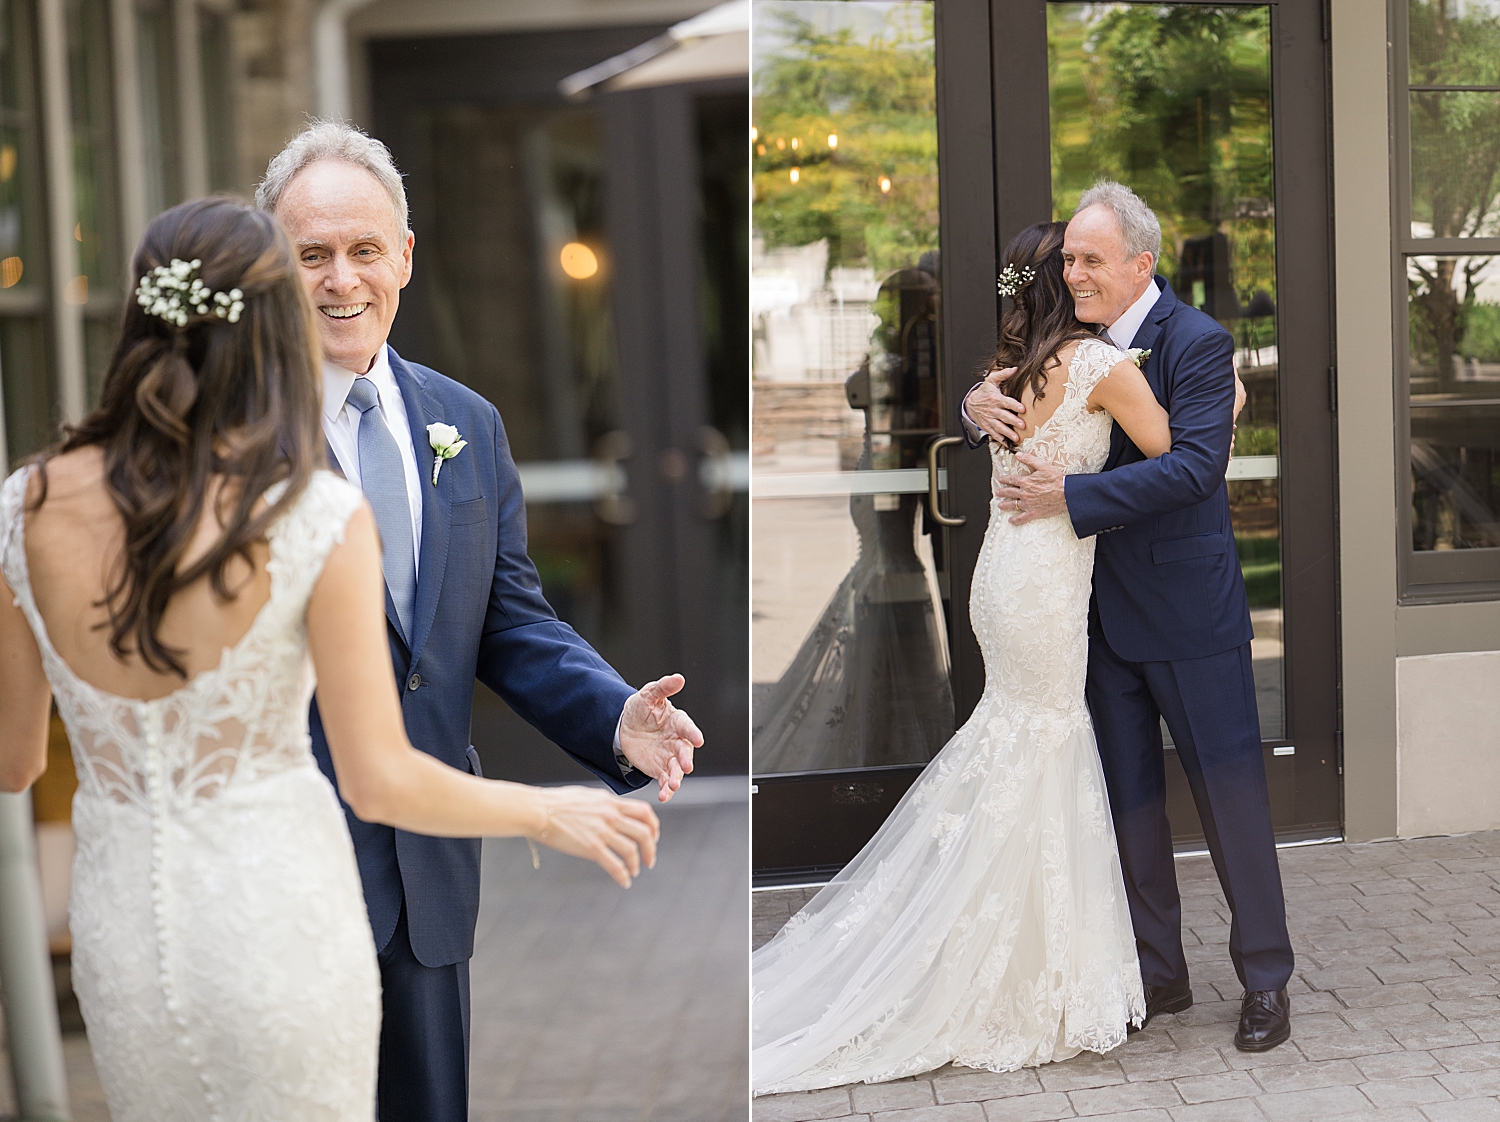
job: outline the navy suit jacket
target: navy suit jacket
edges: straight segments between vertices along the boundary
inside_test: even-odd
[[[1101,473],[1069,475],[1065,482],[1067,506],[1077,536],[1097,535],[1093,595],[1105,636],[1115,652],[1128,661],[1175,661],[1204,657],[1240,646],[1253,638],[1247,599],[1231,524],[1225,476],[1232,440],[1234,388],[1233,337],[1211,317],[1177,299],[1164,278],[1157,276],[1161,294],[1135,335],[1131,347],[1151,350],[1142,372],[1171,419],[1172,451],[1154,459],[1147,458],[1115,424],[1108,459]]]
[[[472,694],[476,678],[498,694],[516,712],[619,793],[647,783],[644,773],[623,777],[613,754],[615,727],[632,688],[549,607],[527,550],[526,515],[520,482],[497,409],[480,395],[431,369],[404,361],[391,349],[391,367],[407,412],[423,487],[422,535],[411,644],[406,643],[387,595],[388,638],[408,736],[414,746],[453,767],[479,773],[478,757],[471,744]],[[480,896],[480,839],[436,839],[362,821],[346,809],[377,949],[386,948],[405,900],[411,950],[429,968],[470,959]],[[433,421],[454,425],[469,445],[442,467],[437,485],[432,484],[433,453],[425,429]],[[336,782],[316,701],[309,716],[314,755],[329,781]]]

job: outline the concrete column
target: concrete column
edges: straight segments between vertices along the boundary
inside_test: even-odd
[[[78,280],[80,272],[74,228],[78,221],[75,193],[64,0],[37,0],[40,53],[42,143],[47,197],[46,219],[49,254],[53,365],[63,421],[76,424],[85,414],[84,344],[82,316],[86,282]]]
[[[0,997],[3,1001],[9,1053],[19,1112],[19,1122],[66,1122],[70,1117],[54,984],[51,971],[38,877],[29,794],[0,793]]]

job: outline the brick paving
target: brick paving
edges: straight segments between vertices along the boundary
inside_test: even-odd
[[[484,846],[482,903],[472,967],[471,1121],[480,1122],[744,1122],[748,1115],[746,926],[748,922],[748,802],[744,777],[691,778],[673,802],[660,809],[664,832],[658,863],[626,893],[590,864],[541,849],[541,870],[533,871],[528,848],[518,839],[489,840]],[[83,1032],[64,1036],[73,1122],[110,1122]],[[0,1022],[0,1120],[15,1110]]]
[[[1297,966],[1291,985],[1293,1040],[1264,1055],[1241,1054],[1231,1044],[1241,991],[1227,954],[1229,914],[1207,856],[1178,860],[1186,948],[1196,1003],[1186,1014],[1161,1018],[1105,1057],[1087,1053],[1062,1063],[1002,1075],[948,1066],[921,1078],[756,1099],[753,1122],[797,1122],[832,1119],[878,1122],[1040,1122],[1081,1117],[1149,1122],[1321,1122],[1377,1118],[1381,1122],[1500,1122],[1500,832],[1455,837],[1286,849],[1280,855]],[[752,913],[755,946],[766,942],[811,893],[808,889],[755,893]]]

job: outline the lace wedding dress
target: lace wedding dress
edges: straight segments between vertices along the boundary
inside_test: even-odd
[[[0,568],[31,625],[70,740],[80,785],[72,806],[76,845],[70,912],[73,978],[113,1122],[372,1122],[380,1016],[379,974],[351,842],[342,811],[310,752],[306,717],[314,683],[304,629],[307,603],[323,564],[361,498],[357,490],[328,472],[316,472],[307,489],[269,530],[271,595],[244,636],[217,665],[166,697],[146,702],[108,694],[78,678],[54,650],[31,593],[24,542],[24,501],[29,469],[21,469],[0,488]]]
[[[993,506],[975,573],[969,615],[986,663],[986,689],[972,715],[927,768],[863,851],[752,959],[752,1082],[757,1094],[892,1080],[953,1064],[1002,1071],[1065,1059],[1085,1049],[1103,1053],[1124,1041],[1127,1022],[1144,1016],[1143,992],[1105,787],[1084,693],[1094,538],[1078,540],[1065,516],[1014,525]],[[1099,471],[1107,457],[1112,423],[1107,414],[1087,412],[1086,397],[1124,354],[1092,339],[1078,345],[1055,413],[1021,447],[1073,473]],[[1026,470],[1010,451],[991,444],[993,472],[1003,476]]]

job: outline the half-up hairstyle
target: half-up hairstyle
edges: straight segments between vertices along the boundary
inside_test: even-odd
[[[1095,332],[1076,318],[1072,293],[1065,282],[1062,248],[1067,223],[1058,221],[1032,225],[1015,236],[1003,251],[1002,266],[1011,270],[1012,277],[1029,277],[1002,312],[998,345],[991,369],[1014,367],[1016,371],[1001,388],[1006,395],[1020,401],[1028,386],[1036,399],[1043,399],[1049,371],[1057,365],[1057,352],[1071,340],[1095,338]]]
[[[135,651],[152,670],[186,676],[178,650],[164,646],[157,633],[165,610],[173,595],[208,574],[215,595],[227,601],[236,595],[226,584],[226,566],[236,554],[253,565],[251,546],[264,539],[267,527],[303,492],[312,472],[326,462],[320,423],[316,330],[288,238],[271,215],[227,197],[183,202],[156,218],[147,229],[132,265],[136,281],[174,260],[201,262],[197,275],[214,292],[242,291],[243,308],[235,324],[213,315],[196,316],[180,327],[129,299],[97,408],[38,459],[42,502],[46,494],[46,462],[55,455],[90,446],[102,448],[105,485],[124,522],[124,550],[105,594],[111,652],[120,659]],[[214,506],[225,533],[203,557],[184,567],[183,557],[199,523],[213,476],[224,477]],[[276,501],[252,517],[256,502],[278,481],[287,485]]]

